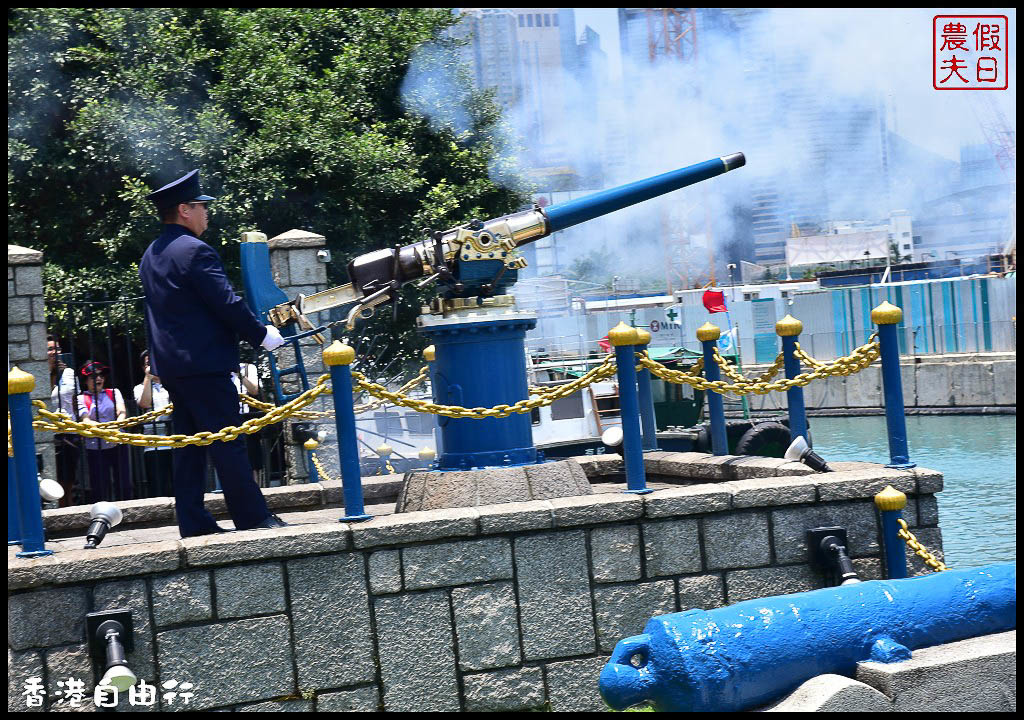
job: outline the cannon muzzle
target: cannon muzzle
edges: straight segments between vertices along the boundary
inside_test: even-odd
[[[570,227],[708,179],[745,165],[745,155],[737,152],[542,209],[538,207],[485,221],[474,221],[467,226],[436,233],[428,239],[394,250],[381,250],[355,259],[348,267],[353,286],[366,297],[391,283],[405,284],[426,276],[439,279],[457,296],[493,295],[515,282],[517,270],[523,266],[522,259],[513,255],[516,248]]]
[[[544,212],[548,221],[549,233],[557,232],[578,224],[716,176],[745,165],[745,157],[741,151],[690,166],[600,192],[581,198],[549,207]]]

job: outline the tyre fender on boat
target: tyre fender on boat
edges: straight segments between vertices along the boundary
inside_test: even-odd
[[[789,428],[779,422],[765,422],[753,426],[742,435],[736,446],[735,454],[782,458],[791,441]]]

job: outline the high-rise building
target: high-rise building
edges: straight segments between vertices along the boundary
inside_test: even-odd
[[[480,88],[493,88],[498,102],[507,109],[516,106],[520,99],[522,88],[521,65],[516,30],[518,17],[508,9],[462,9],[464,16],[461,22],[452,28],[451,35],[458,38],[467,39],[468,43],[463,50],[463,61],[472,69],[476,86]]]
[[[771,168],[771,172],[751,172],[753,213],[751,227],[754,243],[754,262],[771,265],[785,261],[785,239],[797,230],[802,234],[816,234],[827,222],[839,220],[877,221],[887,218],[892,207],[889,184],[890,168],[886,110],[881,98],[851,97],[826,93],[816,84],[805,48],[785,32],[788,20],[777,12],[766,10],[725,10],[735,29],[734,43],[742,63],[747,143],[756,148],[762,166]]]
[[[557,8],[459,8],[465,19],[451,31],[454,36],[473,38],[463,57],[471,64],[478,88],[496,88],[497,100],[508,110],[507,117],[519,132],[527,147],[526,165],[535,168],[563,166],[568,162],[563,140],[568,120],[566,103],[574,101],[580,94],[569,82],[579,72],[581,60],[575,37],[575,18],[573,9]],[[595,48],[588,51],[590,61],[594,62]]]
[[[517,37],[523,86],[519,109],[521,124],[534,164],[542,166],[560,166],[568,162],[562,141],[567,123],[566,99],[571,94],[566,82],[578,69],[578,56],[575,39],[575,20],[573,9],[543,8],[515,8],[510,10],[517,16]]]

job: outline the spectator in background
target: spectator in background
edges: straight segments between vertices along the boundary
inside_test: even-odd
[[[90,479],[91,501],[131,499],[133,494],[128,459],[128,446],[108,442],[99,438],[86,438],[84,444]],[[105,388],[107,368],[98,362],[89,361],[82,368],[80,373],[87,389],[77,397],[78,421],[90,423],[100,423],[126,419],[127,413],[123,397],[118,389]]]
[[[58,412],[64,412],[72,418],[79,417],[75,405],[77,395],[82,391],[74,371],[65,361],[70,362],[69,357],[62,355],[59,341],[52,335],[47,335],[47,356],[50,374],[51,394],[51,410]],[[82,447],[80,435],[72,433],[56,433],[54,437],[56,472],[58,481],[64,489],[64,495],[59,502],[60,508],[74,504],[75,498],[74,492]]]
[[[143,462],[151,497],[173,497],[173,472],[171,447],[146,447],[143,451]],[[161,410],[170,405],[169,393],[162,385],[159,377],[152,374],[149,359],[149,350],[144,350],[140,357],[144,371],[144,381],[133,388],[134,399],[140,410],[144,413],[154,410]],[[152,435],[170,435],[171,415],[165,415],[142,425],[142,433]]]

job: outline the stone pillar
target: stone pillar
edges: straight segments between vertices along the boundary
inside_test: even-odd
[[[35,378],[36,382],[31,394],[31,400],[41,399],[49,404],[51,389],[47,359],[46,320],[41,272],[43,260],[43,252],[8,244],[8,369],[15,365]],[[53,432],[35,431],[36,452],[43,455],[43,470],[41,477],[56,479]]]
[[[276,285],[292,300],[299,294],[309,295],[328,289],[326,262],[317,254],[326,248],[326,237],[307,230],[290,230],[268,240],[271,268]],[[287,484],[307,483],[308,475],[305,459],[304,438],[297,441],[292,432],[293,422],[284,422],[284,444]],[[320,344],[310,337],[299,341],[305,366],[311,385],[325,372]],[[279,366],[292,366],[295,360],[293,352],[286,348],[277,352]],[[285,392],[300,392],[297,376],[286,376],[282,381]],[[330,398],[325,396],[309,407],[315,410],[330,410]],[[308,317],[316,326],[328,320],[326,312]],[[320,421],[328,433],[333,427],[332,419]],[[326,444],[335,448],[335,441],[332,437]]]

